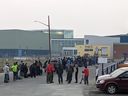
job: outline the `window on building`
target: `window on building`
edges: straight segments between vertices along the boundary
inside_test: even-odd
[[[89,44],[89,40],[87,38],[86,43],[87,44]]]
[[[85,51],[93,51],[93,49],[85,49]]]
[[[102,47],[101,50],[101,56],[108,56],[107,51],[107,47]]]

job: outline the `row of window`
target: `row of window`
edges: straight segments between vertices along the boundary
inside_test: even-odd
[[[28,50],[24,49],[0,49],[0,57],[11,57],[24,56],[38,56],[42,55],[40,56],[44,55],[48,55],[49,53],[49,51],[47,50],[34,50],[28,49],[30,50],[26,49]]]
[[[85,49],[85,51],[93,51],[93,49]],[[102,49],[98,49],[98,51],[102,51]]]
[[[65,46],[66,45],[75,45],[73,44],[79,45],[83,45],[84,44],[84,40],[79,40],[81,41],[75,40],[52,40],[52,45],[56,44]]]

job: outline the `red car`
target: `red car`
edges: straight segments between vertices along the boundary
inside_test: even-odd
[[[96,87],[103,91],[105,91],[110,94],[113,94],[120,90],[121,90],[125,91],[124,90],[128,91],[128,67],[123,67],[121,68],[120,68],[116,70],[110,74],[99,76],[96,83]]]

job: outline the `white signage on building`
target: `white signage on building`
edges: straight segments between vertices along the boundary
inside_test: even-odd
[[[98,58],[98,63],[107,63],[107,58],[101,57]]]

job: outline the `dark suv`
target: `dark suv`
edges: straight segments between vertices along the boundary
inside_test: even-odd
[[[128,91],[128,67],[122,67],[124,68],[120,68],[116,70],[110,74],[99,76],[96,83],[96,87],[103,91],[105,91],[110,94],[113,94],[120,90],[124,90]]]

